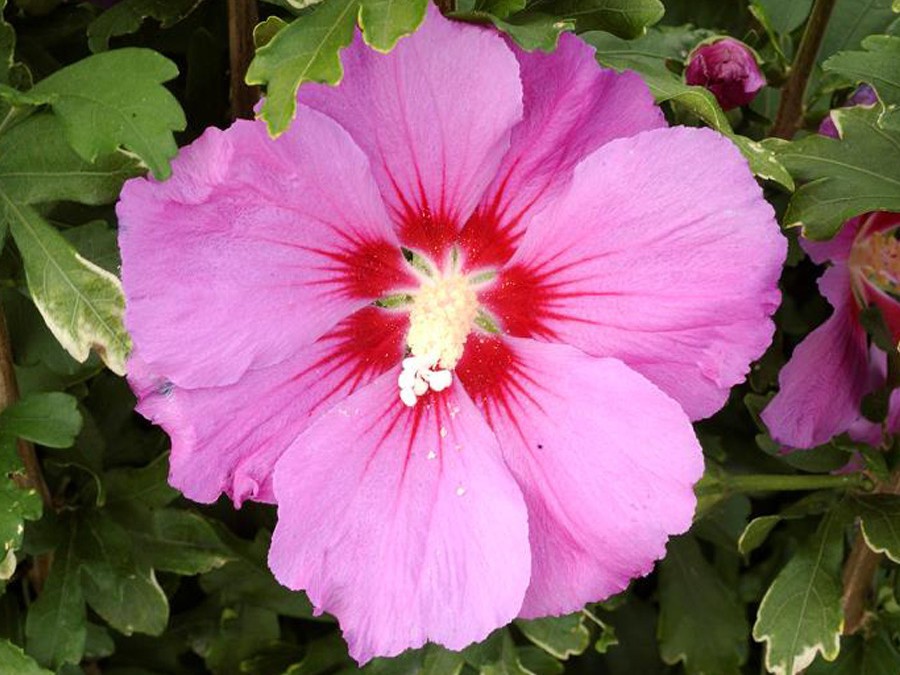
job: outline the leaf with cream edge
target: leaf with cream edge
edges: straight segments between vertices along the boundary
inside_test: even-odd
[[[857,495],[852,502],[860,517],[862,533],[868,546],[877,553],[883,553],[894,562],[900,563],[900,496],[888,494]]]
[[[399,39],[415,31],[422,22],[425,16],[428,0],[360,0],[358,22],[363,31],[364,40],[371,47],[382,52],[387,52],[393,49]]]
[[[844,622],[841,601],[840,567],[843,557],[844,528],[848,519],[847,511],[839,505],[824,516],[814,536],[803,545],[780,572],[762,599],[752,634],[755,640],[766,643],[765,664],[767,670],[778,675],[796,675],[812,663],[819,653],[829,662],[837,658],[840,650],[840,639]]]
[[[259,116],[266,121],[270,134],[276,136],[287,129],[295,114],[297,90],[306,81],[336,84],[344,77],[339,52],[349,44],[353,37],[359,5],[359,0],[324,0],[308,13],[298,18],[277,32],[256,54],[248,69],[245,80],[248,84],[266,86],[266,96]]]
[[[0,207],[24,262],[26,278],[32,298],[52,333],[71,356],[82,363],[87,359],[92,348],[96,350],[109,368],[118,374],[124,374],[126,358],[130,350],[130,340],[123,326],[124,298],[120,282],[116,276],[81,257],[68,242],[31,207],[15,203],[4,193],[0,192]]]
[[[531,620],[517,620],[516,625],[529,640],[548,653],[559,659],[566,660],[569,656],[583,653],[590,643],[590,632],[584,624],[584,616],[581,612],[560,617],[549,617]]]

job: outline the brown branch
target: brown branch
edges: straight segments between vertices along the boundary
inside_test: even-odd
[[[790,139],[802,125],[805,91],[821,45],[836,0],[816,0],[806,25],[797,53],[782,91],[780,103],[770,135],[781,138]]]
[[[873,588],[874,578],[882,559],[882,555],[871,550],[867,544],[861,532],[857,532],[853,546],[844,566],[843,575],[843,594],[842,601],[844,616],[844,635],[850,635],[855,633],[866,624],[866,610]],[[900,494],[900,470],[897,470],[890,480],[877,486],[875,492],[895,494]]]
[[[258,21],[258,13],[256,0],[228,0],[229,53],[230,57],[230,94],[232,118],[254,118],[253,108],[259,97],[259,88],[245,83],[245,75],[255,52],[253,37],[253,30]]]
[[[0,306],[0,411],[18,401],[19,393],[13,363],[12,351],[4,312]],[[41,497],[45,509],[52,508],[52,496],[42,473],[40,465],[34,446],[29,442],[19,439],[17,443],[17,448],[25,469],[25,475],[16,477],[16,482],[22,487],[35,489]],[[30,574],[31,580],[37,592],[41,591],[48,574],[52,560],[50,554],[36,557],[34,566]]]

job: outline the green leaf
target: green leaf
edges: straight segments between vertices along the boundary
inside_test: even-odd
[[[59,392],[31,394],[0,412],[0,434],[7,434],[53,448],[66,448],[72,445],[82,425],[82,417],[77,408],[77,401],[73,396]]]
[[[454,13],[452,18],[481,23],[490,22],[498,29],[509,35],[519,46],[528,51],[539,49],[545,51],[552,51],[556,48],[560,35],[564,32],[574,30],[574,21],[569,19],[560,19],[554,16],[530,11],[518,12],[502,18],[491,13],[480,11]]]
[[[763,544],[768,536],[778,523],[782,522],[782,517],[778,515],[771,515],[754,518],[750,521],[738,540],[738,549],[741,554],[746,556]]]
[[[415,31],[424,19],[428,0],[360,0],[359,16],[358,20],[366,43],[378,51],[387,52],[393,49],[399,39]]]
[[[861,107],[833,110],[832,115],[841,134],[840,140],[815,134],[794,142],[770,140],[767,144],[781,162],[802,185],[795,192],[783,219],[787,226],[802,226],[804,236],[817,240],[831,238],[848,218],[872,211],[900,211],[900,163],[894,160],[900,148],[900,129],[880,124],[878,110]]]
[[[738,599],[736,589],[727,585],[703,556],[695,539],[687,535],[670,540],[666,557],[660,564],[660,615],[658,627],[661,655],[664,661],[673,665],[683,661],[686,674],[724,675],[737,674],[747,657],[747,622],[743,606]]]
[[[178,492],[168,485],[168,454],[164,454],[154,460],[149,464],[140,468],[129,468],[115,469],[106,473],[103,478],[107,492],[107,505],[111,505],[121,502],[137,502],[145,506],[160,508],[168,505],[178,497]]]
[[[87,630],[86,610],[81,585],[81,571],[75,550],[75,542],[79,534],[78,522],[74,519],[67,519],[65,531],[67,535],[61,548],[57,549],[48,579],[41,593],[31,606],[26,620],[27,652],[41,664],[55,669],[67,663],[77,664],[81,659],[85,649]]]
[[[88,358],[91,348],[95,349],[110,369],[119,374],[124,374],[125,360],[130,350],[130,341],[122,323],[124,297],[119,280],[115,276],[78,255],[69,243],[31,207],[15,203],[0,191],[0,206],[24,262],[27,281],[32,298],[57,340],[76,360],[83,362]]]
[[[88,204],[104,204],[115,200],[125,180],[141,173],[137,161],[132,157],[120,152],[102,156],[94,163],[87,162],[72,150],[59,119],[51,113],[39,113],[29,117],[0,134],[0,188],[13,201],[26,204],[63,200],[68,200]]]
[[[853,499],[852,505],[857,509],[861,522],[861,529],[867,545],[875,552],[885,554],[895,562],[900,562],[900,496],[888,494],[859,495]]]
[[[337,84],[344,74],[338,53],[352,40],[359,5],[358,0],[325,0],[281,30],[264,46],[258,50],[248,69],[246,80],[249,85],[266,85],[266,98],[259,115],[265,120],[271,134],[276,135],[286,130],[295,114],[297,89],[306,81]]]
[[[670,62],[681,63],[691,49],[699,42],[711,35],[709,31],[665,27],[649,30],[645,36],[633,41],[627,41],[606,33],[592,32],[582,36],[584,40],[596,48],[596,58],[601,64],[619,71],[629,69],[638,72],[644,80],[658,102],[671,101],[686,108],[712,127],[724,132],[731,132],[730,123],[713,95],[703,87],[685,85],[681,77],[672,72],[666,65]]]
[[[765,180],[776,182],[791,192],[795,189],[794,180],[782,163],[777,158],[775,152],[761,143],[752,140],[744,136],[736,134],[726,134],[738,147],[747,160],[754,175]]]
[[[53,675],[52,672],[40,667],[33,659],[28,656],[17,646],[6,640],[0,640],[0,672],[7,673],[10,675]]]
[[[762,599],[753,631],[754,640],[766,643],[765,664],[768,670],[779,675],[795,675],[810,665],[820,652],[826,660],[832,661],[838,656],[843,622],[841,599],[840,566],[843,556],[843,533],[846,515],[839,506],[824,516],[815,535],[800,548],[778,575]]]
[[[603,30],[623,38],[635,38],[644,34],[648,27],[658,22],[663,16],[665,9],[660,0],[534,0],[526,11],[546,14],[561,20],[574,20],[578,32]]]
[[[0,434],[0,465],[3,469],[0,473],[0,544],[2,544],[2,558],[0,558],[0,579],[9,579],[15,571],[16,561],[15,551],[21,546],[23,537],[25,520],[36,520],[42,516],[42,500],[35,489],[22,487],[13,479],[14,474],[24,475],[24,468],[18,450],[16,439],[12,435]]]
[[[818,661],[812,664],[804,675],[897,675],[900,658],[900,652],[894,644],[889,633],[882,628],[874,636],[864,639],[858,636],[843,637],[840,657],[833,663]]]
[[[278,639],[279,635],[278,615],[271,611],[254,606],[241,606],[237,609],[225,608],[220,619],[219,631],[201,653],[211,671],[220,675],[239,675],[244,672],[240,664],[270,643]]]
[[[162,28],[167,28],[186,18],[203,0],[120,0],[91,22],[87,30],[89,48],[95,53],[108,50],[111,37],[137,32],[147,18],[154,18]]]
[[[819,59],[824,59],[838,52],[856,48],[865,37],[873,34],[886,33],[888,28],[897,18],[893,13],[891,7],[892,0],[837,0],[828,23],[819,52]]]
[[[571,655],[582,654],[590,644],[590,633],[584,623],[584,615],[580,612],[561,617],[551,617],[533,620],[516,620],[516,625],[529,640],[556,658],[565,660]]]
[[[113,154],[122,146],[139,156],[158,179],[164,179],[171,173],[169,161],[177,152],[173,131],[186,129],[186,121],[178,101],[162,84],[178,75],[177,66],[154,50],[138,48],[127,48],[97,54],[78,61],[57,71],[37,84],[29,91],[19,96],[17,100],[35,105],[49,104],[61,119],[71,146],[86,160],[92,162],[102,155]]]
[[[222,542],[211,525],[200,515],[186,510],[167,508],[153,511],[150,530],[135,529],[132,533],[138,546],[144,551],[147,559],[153,568],[183,575],[191,575],[206,572],[218,568],[236,558]]]
[[[762,7],[775,32],[781,34],[790,33],[804,23],[812,6],[812,0],[791,0],[787,3],[783,0],[753,0],[752,5]]]
[[[889,105],[900,105],[900,37],[885,35],[872,35],[863,40],[862,46],[866,51],[849,51],[841,52],[829,58],[822,66],[825,71],[834,72],[856,83],[868,82],[876,89],[882,101]]]
[[[288,590],[274,579],[267,565],[268,539],[262,530],[250,545],[236,538],[229,540],[223,536],[230,549],[237,555],[237,559],[200,577],[201,587],[208,593],[219,593],[222,604],[229,605],[247,604],[269,609],[280,614],[305,619],[314,619],[311,605],[305,594]],[[318,620],[331,621],[327,616]]]
[[[152,569],[137,555],[133,542],[127,532],[102,512],[91,512],[83,518],[80,534],[76,544],[84,576],[84,596],[91,607],[112,626],[127,636],[137,632],[159,635],[166,627],[169,611],[167,597],[158,584]]]
[[[465,660],[458,652],[454,652],[435,644],[429,644],[425,649],[424,658],[420,675],[459,675],[465,665]]]

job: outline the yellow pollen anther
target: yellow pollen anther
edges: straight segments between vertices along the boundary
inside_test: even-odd
[[[426,280],[415,297],[410,315],[410,327],[407,342],[413,356],[435,362],[435,366],[445,370],[452,370],[461,358],[466,340],[478,312],[478,303],[476,294],[463,275],[455,273]]]
[[[900,241],[894,235],[893,231],[885,231],[864,236],[854,243],[850,256],[849,266],[861,273],[873,284],[885,290],[896,293],[900,288]]]

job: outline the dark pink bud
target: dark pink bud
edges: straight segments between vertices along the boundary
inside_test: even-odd
[[[766,83],[765,79],[751,50],[740,41],[726,37],[711,43],[704,44],[698,47],[691,53],[685,73],[686,84],[703,86],[713,93],[723,109],[727,110],[749,103]]]

